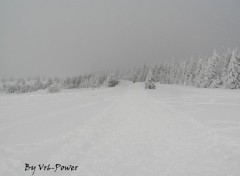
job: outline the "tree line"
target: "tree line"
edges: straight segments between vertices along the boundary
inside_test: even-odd
[[[211,57],[206,58],[192,59],[194,58],[183,60],[184,61],[172,60],[171,62],[163,63],[158,64],[151,67],[144,66],[140,68],[133,68],[124,75],[125,78],[134,82],[141,82],[145,81],[150,71],[154,82],[158,82],[162,84],[176,84],[180,85],[193,86],[203,88],[219,88],[240,89],[240,56],[239,52],[236,48],[235,50],[229,50],[223,55],[219,55],[215,50]]]
[[[219,88],[240,89],[240,55],[238,49],[228,50],[224,55],[219,55],[215,50],[211,57],[194,59],[193,58],[179,61],[177,59],[151,66],[147,66],[145,63],[142,67],[134,67],[130,69],[95,73],[69,77],[64,79],[56,78],[51,78],[45,79],[39,77],[32,79],[31,78],[14,80],[13,78],[5,79],[1,79],[1,91],[8,93],[23,93],[36,91],[42,89],[48,89],[57,90],[61,88],[71,89],[80,88],[97,88],[102,86],[113,87],[118,84],[119,80],[128,80],[134,82],[143,82],[151,80],[151,82],[158,82],[162,84],[174,84],[204,88]]]
[[[52,78],[42,78],[38,77],[34,78],[30,78],[26,80],[22,78],[20,79],[15,80],[14,78],[4,79],[4,77],[1,81],[2,83],[1,90],[2,92],[11,93],[23,93],[32,92],[43,89],[47,89],[51,93],[57,92],[62,88],[66,89],[85,88],[97,88],[103,85],[105,85],[108,87],[112,87],[118,84],[118,80],[115,75],[116,74],[104,73],[94,73],[90,74],[82,75],[70,77],[64,79],[56,78],[58,77]]]

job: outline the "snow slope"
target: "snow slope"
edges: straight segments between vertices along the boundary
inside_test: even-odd
[[[123,82],[118,87],[111,88],[72,90],[65,90],[57,94],[47,94],[43,92],[33,94],[15,95],[0,95],[0,175],[6,176],[17,175],[32,175],[31,171],[24,171],[24,163],[35,164],[54,164],[59,163],[65,165],[70,164],[79,166],[77,170],[72,172],[36,171],[34,175],[73,175],[96,176],[127,176],[149,176],[153,175],[180,176],[192,175],[197,176],[240,176],[240,95],[239,91],[215,89],[200,89],[169,85],[157,85],[157,90],[145,90],[142,83],[133,84],[128,82]]]

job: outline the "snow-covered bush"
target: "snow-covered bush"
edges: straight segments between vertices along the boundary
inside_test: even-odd
[[[7,85],[4,83],[2,87],[2,91],[5,92],[7,91]]]
[[[153,77],[152,71],[150,70],[145,81],[145,89],[155,89],[156,88]]]
[[[51,85],[48,87],[48,92],[51,93],[55,93],[60,91],[60,87],[59,84],[55,83]]]
[[[26,93],[30,91],[30,86],[28,85],[22,85],[20,89],[20,93]]]
[[[109,87],[116,87],[114,86],[118,85],[119,81],[118,82],[117,78],[115,78],[113,74],[110,74],[107,79],[106,82],[106,86]]]
[[[33,85],[34,92],[35,91],[36,91],[40,89],[43,89],[44,87],[44,86],[40,79],[39,79],[35,81]]]
[[[98,81],[99,85],[103,85],[107,78],[107,76],[105,75],[101,75],[98,77]]]
[[[11,84],[13,85],[8,85],[7,92],[8,93],[15,93],[19,91],[20,87],[16,84]]]

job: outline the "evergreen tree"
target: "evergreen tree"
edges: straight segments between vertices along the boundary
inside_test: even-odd
[[[227,87],[231,89],[239,89],[240,87],[240,59],[238,55],[237,57],[237,53],[234,51],[233,50],[232,56],[229,63],[227,73],[227,77],[226,84],[227,82]]]
[[[233,50],[232,52],[229,48],[228,50],[223,58],[224,58],[223,61],[223,68],[222,79],[223,85],[226,89],[228,87],[227,82],[227,78],[228,72],[227,74],[228,68],[228,66],[232,56],[232,54]]]
[[[170,84],[174,84],[176,82],[177,70],[177,66],[173,60],[172,61],[172,62],[170,66],[170,75],[169,82]]]
[[[47,88],[48,87],[54,83],[52,79],[53,78],[48,78],[47,84]]]
[[[142,69],[140,69],[140,73],[138,75],[138,80],[137,78],[138,82],[142,82],[146,79],[147,73],[147,67],[145,63]]]
[[[181,72],[180,75],[181,73],[179,83],[183,85],[186,85],[187,75],[187,66],[186,61],[183,61],[180,65]]]
[[[215,78],[216,80],[216,68],[215,70],[216,64],[216,60],[217,56],[214,50],[214,54],[213,57],[209,58],[208,59],[207,66],[205,74],[205,78],[206,78],[204,83],[205,85],[205,87],[209,87],[213,81]]]
[[[202,59],[200,60],[199,61],[197,66],[196,75],[195,83],[194,83],[196,87],[205,88],[206,86],[205,82],[206,77],[207,61]]]
[[[146,78],[145,83],[145,89],[155,89],[156,88],[153,77],[152,71],[150,70]]]

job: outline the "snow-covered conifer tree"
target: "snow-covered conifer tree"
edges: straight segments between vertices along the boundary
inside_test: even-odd
[[[195,82],[195,86],[198,87],[204,88],[206,87],[205,82],[206,77],[207,61],[202,59],[200,59],[197,65],[196,75]]]
[[[227,82],[227,74],[228,66],[232,56],[232,52],[229,48],[228,50],[224,56],[223,59],[223,64],[222,62],[223,66],[222,79],[223,85],[226,89],[228,87]]]
[[[52,78],[49,77],[47,83],[47,87],[48,87],[54,83],[52,79]]]
[[[180,65],[181,73],[179,74],[181,74],[179,78],[179,83],[185,85],[186,84],[187,76],[187,66],[186,61],[183,61]]]
[[[170,76],[169,74],[170,78],[169,76],[169,82],[170,84],[174,84],[176,81],[177,67],[177,66],[173,60],[172,61],[172,62],[170,66]]]
[[[233,51],[232,56],[229,63],[227,73],[227,77],[226,81],[227,85],[227,88],[235,89],[239,89],[240,87],[240,59],[237,53],[235,52],[237,51]]]
[[[212,57],[208,59],[206,72],[205,75],[206,73],[205,77],[206,75],[205,79],[206,77],[205,82],[205,87],[209,87],[212,83],[217,77],[216,70],[216,66],[218,58],[218,56],[215,50]]]
[[[140,70],[139,74],[138,75],[137,81],[139,82],[143,82],[146,78],[148,70],[147,66],[146,65],[145,63],[144,65]]]
[[[146,78],[145,83],[145,89],[155,89],[156,88],[153,77],[152,71],[150,70]]]
[[[208,58],[207,62],[203,62],[202,64],[201,71],[200,71],[198,76],[197,77],[197,81],[195,85],[198,87],[205,87],[203,88],[212,87],[218,87],[221,85],[221,81],[220,64],[220,58],[218,54],[214,50],[213,56],[210,58]],[[215,84],[213,85],[211,87],[211,84]],[[218,84],[220,85],[217,85]]]

